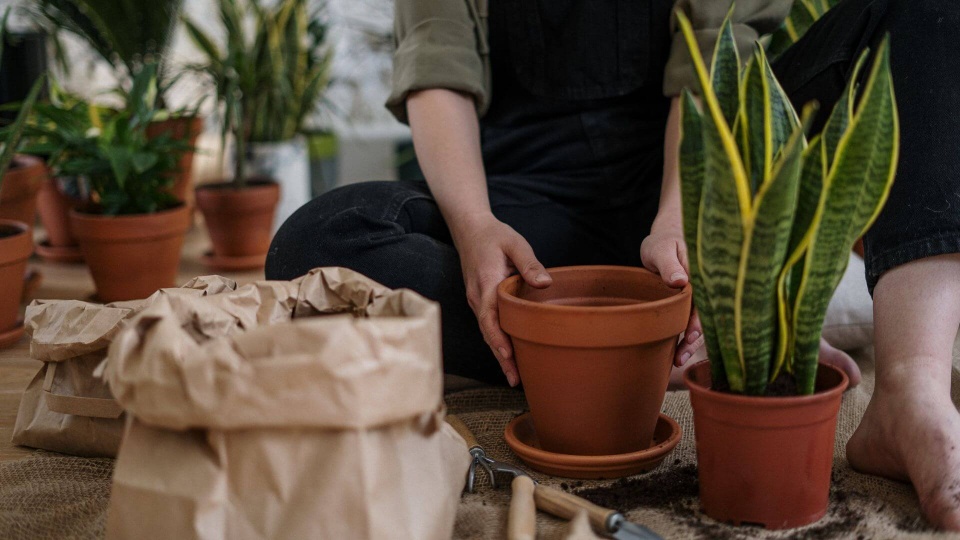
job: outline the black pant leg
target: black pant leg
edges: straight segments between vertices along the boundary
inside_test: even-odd
[[[887,204],[865,238],[865,259],[868,284],[871,292],[884,271],[915,260],[936,255],[960,252],[960,91],[960,0],[845,0],[829,12],[793,47],[776,61],[774,68],[796,107],[814,99],[821,103],[820,127],[836,101],[857,58],[865,46],[876,47],[885,34],[890,34],[891,67],[900,120],[901,146],[896,178]]]

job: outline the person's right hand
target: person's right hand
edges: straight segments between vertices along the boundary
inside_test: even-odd
[[[497,359],[510,385],[515,387],[520,381],[510,339],[500,327],[497,299],[497,286],[507,277],[519,272],[527,284],[537,288],[546,288],[552,283],[552,279],[535,255],[529,243],[511,227],[498,220],[491,214],[485,214],[476,218],[458,220],[458,231],[454,233],[454,241],[460,256],[468,303],[476,316],[485,341]]]

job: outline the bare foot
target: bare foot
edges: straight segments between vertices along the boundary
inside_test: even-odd
[[[821,338],[819,352],[819,361],[836,367],[842,370],[848,375],[850,388],[856,386],[861,382],[861,373],[857,364],[848,354],[830,345],[825,339]]]
[[[938,528],[960,531],[960,414],[948,397],[939,392],[931,392],[937,383],[925,384],[915,376],[892,388],[879,384],[858,428],[847,444],[847,458],[853,468],[860,472],[912,483],[919,497],[922,510],[928,520]]]

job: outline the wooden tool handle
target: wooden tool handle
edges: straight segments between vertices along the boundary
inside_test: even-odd
[[[518,476],[513,479],[511,486],[512,491],[508,519],[508,540],[534,540],[536,535],[536,507],[534,499],[535,485],[532,479],[527,476]]]
[[[586,512],[591,523],[596,529],[602,532],[607,532],[607,523],[610,516],[618,512],[604,508],[594,504],[578,496],[539,484],[535,488],[534,497],[537,508],[551,514],[564,519],[571,520],[582,510]]]
[[[446,422],[452,426],[455,430],[466,442],[469,450],[480,447],[479,443],[471,431],[462,420],[455,415],[449,413],[446,417]]]

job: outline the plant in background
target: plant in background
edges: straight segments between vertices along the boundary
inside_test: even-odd
[[[858,98],[857,78],[867,54],[861,58],[847,88],[830,115],[822,132],[808,142],[805,133],[816,106],[807,106],[801,121],[773,74],[763,49],[759,46],[742,72],[728,16],[720,33],[710,72],[701,57],[688,19],[678,11],[679,24],[692,55],[703,101],[702,113],[689,91],[682,95],[682,136],[680,156],[684,227],[696,306],[703,326],[715,389],[727,386],[731,392],[762,395],[778,376],[793,375],[799,395],[814,393],[820,335],[827,305],[845,270],[851,247],[878,215],[892,185],[899,148],[898,122],[886,40],[880,45],[867,80]]]
[[[64,30],[76,35],[84,41],[117,72],[131,80],[148,65],[160,65],[159,80],[165,81],[163,60],[176,27],[184,0],[33,0],[29,8],[31,15],[54,37],[54,48],[62,67],[69,68],[63,46],[57,36],[59,31]],[[157,95],[162,100],[162,91]]]
[[[829,10],[841,0],[795,0],[792,6],[791,11],[781,27],[772,35],[766,52],[772,57],[778,56],[795,43],[805,34],[807,30]]]
[[[148,214],[177,206],[179,202],[169,191],[181,154],[189,149],[189,145],[165,135],[147,137],[146,128],[157,112],[156,95],[158,91],[156,65],[148,64],[141,69],[133,79],[127,106],[122,110],[101,115],[101,110],[81,102],[68,109],[59,109],[54,106],[43,108],[40,112],[51,121],[37,125],[35,133],[47,136],[48,149],[57,153],[51,164],[57,175],[82,177],[90,184],[95,212],[107,215],[136,214]]]
[[[4,148],[0,152],[0,187],[2,187],[3,177],[10,166],[17,151],[28,122],[28,118],[35,105],[39,95],[42,90],[45,78],[43,76],[35,82],[23,103],[19,105],[19,111],[13,124],[4,129],[0,138]],[[8,7],[0,23],[0,57],[2,57],[3,47],[7,32],[7,24],[10,12]]]
[[[244,165],[246,144],[253,142],[276,142],[291,139],[299,132],[307,115],[311,113],[328,85],[331,55],[326,43],[326,26],[320,17],[319,10],[308,11],[307,0],[281,0],[271,7],[265,7],[257,0],[219,0],[220,19],[226,33],[224,49],[220,49],[211,37],[190,20],[184,20],[186,30],[200,50],[206,55],[206,62],[192,68],[207,75],[214,86],[223,115],[223,138],[232,133],[236,140],[234,184],[241,188],[246,180]],[[254,32],[250,34],[244,30],[244,23],[249,17],[254,20]]]

